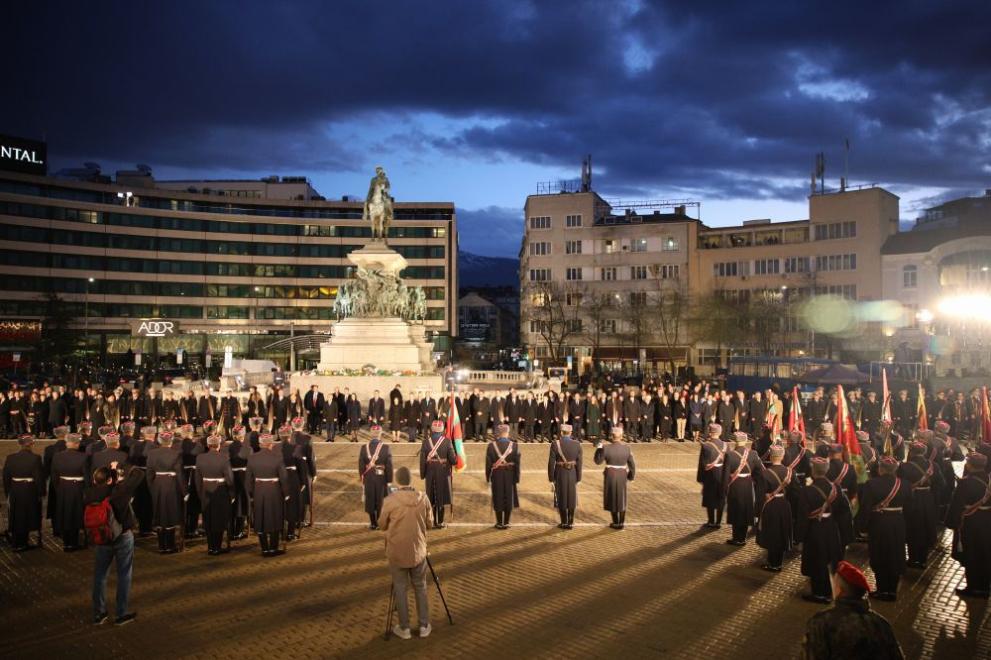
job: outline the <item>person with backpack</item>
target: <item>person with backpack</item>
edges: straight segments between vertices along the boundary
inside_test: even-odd
[[[136,612],[128,612],[128,598],[131,584],[134,549],[134,538],[132,530],[137,523],[129,501],[145,478],[144,469],[132,466],[122,478],[115,462],[109,466],[97,469],[93,474],[92,485],[83,496],[86,504],[84,519],[89,542],[95,549],[95,558],[92,597],[94,618],[93,623],[99,626],[108,620],[106,601],[106,580],[112,562],[116,563],[117,576],[115,625],[124,625],[136,619]]]

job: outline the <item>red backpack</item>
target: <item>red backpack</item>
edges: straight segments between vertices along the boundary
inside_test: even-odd
[[[111,545],[122,534],[122,526],[117,520],[108,497],[100,501],[87,504],[84,510],[84,526],[90,543],[94,545]]]

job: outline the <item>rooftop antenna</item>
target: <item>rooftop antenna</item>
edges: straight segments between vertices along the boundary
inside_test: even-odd
[[[820,152],[816,155],[815,166],[815,172],[814,177],[819,179],[820,194],[824,194],[824,185],[825,161],[824,152]]]
[[[581,175],[581,192],[589,192],[592,190],[591,185],[592,177],[591,160],[591,156],[589,153],[583,161]]]
[[[849,180],[849,159],[850,143],[849,138],[845,138],[844,143],[844,176],[841,182],[841,192],[845,190]]]

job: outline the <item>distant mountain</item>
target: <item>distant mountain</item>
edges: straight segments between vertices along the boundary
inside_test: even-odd
[[[519,284],[519,259],[483,256],[459,250],[458,259],[458,275],[460,287],[497,286],[510,286],[518,288]]]

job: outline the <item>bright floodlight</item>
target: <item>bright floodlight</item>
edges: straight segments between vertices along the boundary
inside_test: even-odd
[[[932,322],[934,318],[933,314],[930,310],[926,309],[921,309],[916,314],[916,320],[921,323],[927,324]]]
[[[991,294],[965,294],[957,296],[951,296],[940,301],[937,307],[941,314],[955,319],[962,320],[991,321]]]

